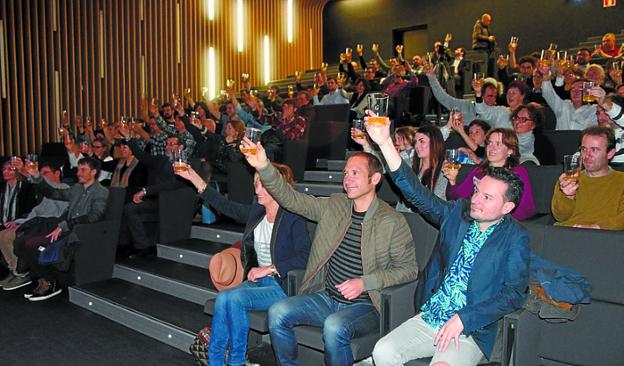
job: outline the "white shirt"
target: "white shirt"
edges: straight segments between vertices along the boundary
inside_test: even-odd
[[[266,214],[260,223],[256,227],[254,230],[254,249],[256,253],[258,264],[261,268],[272,264],[271,251],[271,240],[274,223],[269,223]]]

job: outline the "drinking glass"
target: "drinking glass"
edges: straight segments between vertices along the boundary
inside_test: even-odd
[[[29,163],[27,164],[29,165],[28,168],[33,169],[38,169],[38,155],[33,153],[29,153],[26,158]]]
[[[453,170],[459,170],[461,167],[459,152],[457,149],[447,149],[446,152],[446,159],[449,165],[449,168]]]
[[[574,181],[578,181],[579,176],[581,168],[581,163],[580,154],[575,154],[573,155],[564,155],[563,164],[564,162],[564,170],[566,175],[566,179]]]
[[[188,171],[188,168],[186,164],[186,158],[185,153],[182,147],[180,147],[173,152],[173,168],[174,172],[181,172]]]
[[[517,47],[519,38],[516,36],[512,36],[510,40],[510,45],[511,43],[512,47],[516,48]]]
[[[376,117],[372,116],[368,118],[368,125],[376,125],[378,126],[386,124],[387,118],[389,99],[389,95],[382,93],[371,93],[367,95],[368,109],[372,110],[376,115]]]
[[[594,82],[590,81],[585,81],[587,82],[583,82],[583,86],[582,99],[584,104],[588,104],[595,103],[597,98],[593,95],[589,94],[590,89],[594,87]]]
[[[486,75],[482,72],[477,72],[473,74],[473,80],[477,81],[477,83],[478,89],[482,89],[485,76]]]
[[[367,137],[364,121],[363,119],[353,119],[353,128],[358,130],[360,131],[355,131],[353,135],[354,138],[363,139]]]
[[[260,139],[262,132],[260,129],[254,128],[246,128],[245,135],[249,140],[255,144],[260,141]],[[256,155],[257,149],[255,146],[251,148],[240,148],[240,149],[243,154],[248,153]]]

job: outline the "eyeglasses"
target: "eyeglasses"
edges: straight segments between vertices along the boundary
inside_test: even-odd
[[[512,118],[512,121],[516,122],[517,121],[521,123],[523,123],[528,122],[533,120],[529,117],[526,117],[516,116]]]
[[[486,141],[486,145],[489,146],[496,148],[499,148],[504,145],[503,142],[499,141]]]

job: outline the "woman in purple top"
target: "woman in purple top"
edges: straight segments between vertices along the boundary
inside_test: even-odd
[[[486,155],[480,165],[476,166],[461,183],[457,183],[458,169],[451,169],[451,165],[445,162],[442,172],[447,177],[448,181],[446,194],[447,200],[454,200],[462,198],[468,198],[472,195],[474,187],[473,181],[482,177],[485,170],[490,166],[497,167],[504,167],[510,169],[518,175],[524,184],[524,192],[518,206],[512,213],[512,217],[519,221],[524,220],[533,216],[535,212],[536,207],[532,192],[532,186],[527,172],[524,167],[519,165],[519,159],[520,155],[519,150],[518,139],[514,131],[510,129],[498,128],[489,131],[485,138],[486,146]]]

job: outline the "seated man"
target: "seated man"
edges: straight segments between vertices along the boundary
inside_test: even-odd
[[[320,91],[320,87],[312,88],[313,100],[314,105],[323,105],[344,104],[348,104],[349,100],[342,94],[342,89],[338,90],[338,83],[334,77],[330,77],[327,81],[328,92],[324,95],[320,101],[318,97]]]
[[[0,232],[0,247],[2,254],[10,272],[8,276],[0,282],[0,287],[8,291],[20,288],[31,283],[31,279],[28,273],[20,273],[18,270],[18,259],[14,252],[14,242],[17,234],[29,235],[41,230],[40,234],[47,234],[50,230],[45,230],[46,225],[42,222],[61,216],[68,206],[68,203],[64,201],[54,200],[44,196],[41,202],[30,211],[26,217],[17,218],[4,224],[5,229]],[[40,175],[47,179],[48,184],[55,188],[66,189],[70,187],[64,183],[61,183],[61,172],[59,168],[47,163],[42,163],[39,167]]]
[[[269,309],[269,326],[273,348],[281,365],[297,365],[297,342],[293,328],[299,325],[312,325],[322,327],[325,352],[325,364],[330,365],[353,365],[353,358],[350,343],[352,338],[379,331],[380,289],[413,280],[417,277],[417,266],[411,233],[403,216],[376,196],[375,188],[382,178],[380,161],[371,154],[360,152],[351,155],[345,166],[343,184],[346,194],[336,194],[328,198],[316,198],[296,191],[290,187],[269,162],[261,144],[253,144],[246,138],[241,146],[258,149],[256,154],[245,153],[246,159],[258,172],[264,186],[279,203],[284,208],[318,223],[302,285],[297,296],[279,301]]]
[[[624,229],[624,173],[612,170],[609,166],[609,161],[616,153],[615,148],[616,144],[613,129],[597,126],[593,126],[584,130],[581,136],[581,157],[584,170],[568,175],[566,171],[560,176],[558,181],[555,185],[552,201],[552,212],[557,225],[599,229],[618,230]]]
[[[432,194],[421,182],[412,169],[403,161],[393,145],[388,125],[381,127],[367,127],[368,135],[378,144],[388,165],[392,179],[401,190],[404,197],[440,228],[439,242],[433,252],[423,280],[424,299],[417,298],[416,304],[424,303],[418,314],[404,323],[380,340],[373,351],[373,356],[376,366],[401,365],[410,360],[433,356],[432,365],[477,365],[484,357],[490,359],[495,341],[498,320],[521,307],[524,302],[529,281],[529,238],[527,230],[512,219],[510,214],[518,204],[525,187],[517,174],[503,168],[489,168],[481,179],[475,182],[475,189],[470,200],[445,201]]]
[[[62,292],[62,286],[69,284],[70,280],[67,273],[60,273],[50,266],[43,266],[38,263],[38,247],[43,244],[53,242],[68,235],[68,241],[75,241],[79,238],[72,238],[71,234],[74,227],[79,224],[85,224],[97,222],[101,219],[105,212],[109,191],[97,181],[100,170],[100,161],[91,157],[86,157],[79,160],[77,172],[78,183],[67,189],[54,188],[42,179],[38,170],[30,165],[26,171],[33,181],[42,185],[49,185],[51,189],[50,198],[69,202],[68,210],[56,221],[56,228],[47,234],[24,235],[16,239],[14,245],[14,251],[20,262],[24,261],[30,268],[33,276],[38,278],[38,286],[26,297],[31,301],[42,301],[57,295]]]

